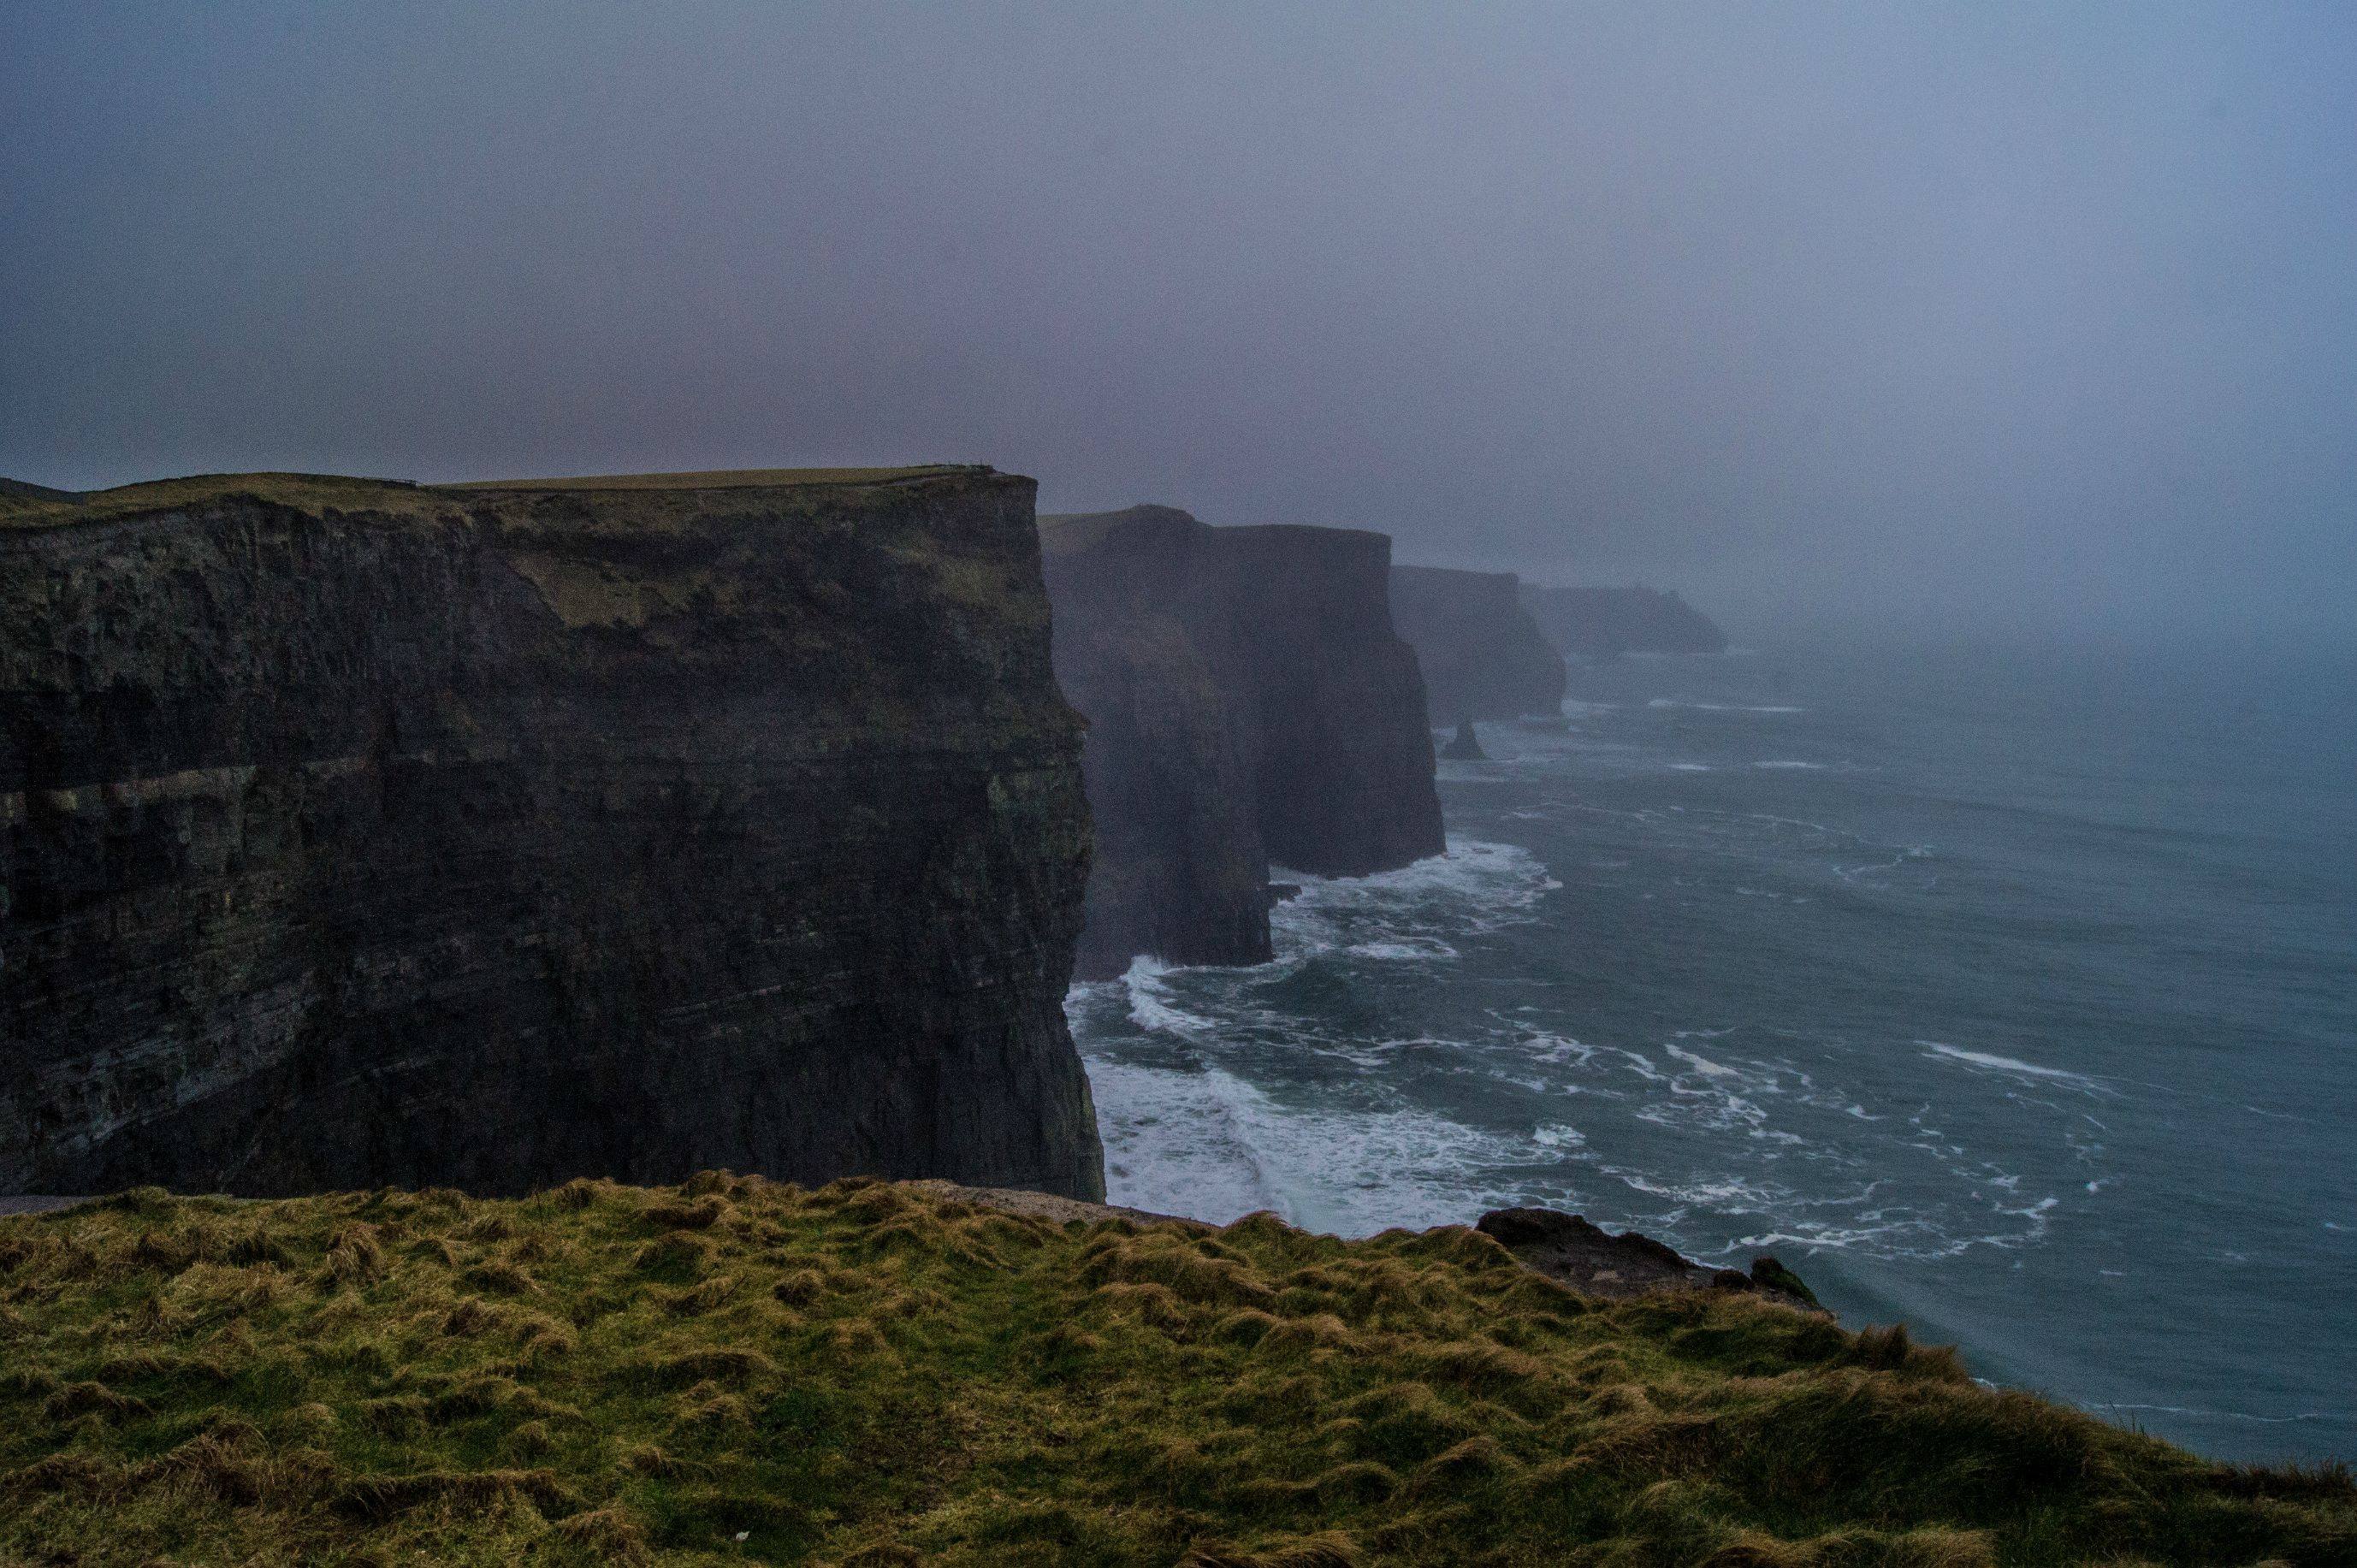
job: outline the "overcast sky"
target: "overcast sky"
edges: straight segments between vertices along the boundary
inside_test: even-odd
[[[1217,522],[1341,522],[1393,532],[1401,560],[1517,569],[1540,581],[1655,581],[1761,621],[1849,605],[2001,628],[2066,625],[2357,629],[2357,7],[2125,4],[1166,5],[35,4],[0,5],[0,474],[78,489],[190,471],[292,468],[444,478],[788,464],[972,460],[1038,476],[1049,510],[1168,501]]]

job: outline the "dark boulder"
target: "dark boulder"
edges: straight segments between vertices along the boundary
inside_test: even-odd
[[[1476,1228],[1501,1243],[1525,1265],[1585,1294],[1620,1298],[1658,1291],[1705,1289],[1754,1291],[1787,1305],[1816,1309],[1818,1303],[1803,1283],[1772,1258],[1757,1259],[1749,1274],[1730,1269],[1715,1269],[1689,1259],[1662,1242],[1636,1232],[1610,1233],[1577,1216],[1544,1208],[1518,1208],[1484,1213]]]

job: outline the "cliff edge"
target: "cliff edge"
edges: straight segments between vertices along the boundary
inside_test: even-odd
[[[1431,567],[1394,565],[1389,578],[1393,617],[1398,634],[1415,649],[1426,685],[1430,719],[1435,725],[1452,725],[1466,720],[1512,719],[1530,714],[1559,715],[1567,677],[1563,658],[1547,640],[1521,601],[1519,578],[1512,573],[1485,573]]]
[[[1040,520],[1047,584],[1055,616],[1055,668],[1067,695],[1092,724],[1083,765],[1099,836],[1078,963],[1083,978],[1118,973],[1139,952],[1183,962],[1254,962],[1269,957],[1266,881],[1271,862],[1320,875],[1358,875],[1404,865],[1444,848],[1423,686],[1413,650],[1394,633],[1388,603],[1389,538],[1362,531],[1289,526],[1212,528],[1178,510],[1146,506]]]
[[[271,474],[174,481],[12,507],[0,521],[0,1190],[103,1190],[141,1183],[259,1196],[400,1183],[513,1193],[581,1174],[655,1182],[720,1164],[808,1181],[855,1171],[1101,1194],[1094,1117],[1061,1014],[1089,852],[1076,719],[1053,685],[1028,478],[950,467],[654,476],[452,487]]]
[[[2021,1391],[1986,1386],[1900,1326],[1853,1333],[1743,1275],[1634,1290],[1627,1268],[1670,1269],[1640,1238],[1589,1238],[1606,1266],[1556,1275],[1494,1222],[1341,1240],[1254,1214],[1220,1229],[927,1183],[837,1182],[814,1190],[709,1172],[659,1189],[581,1181],[511,1202],[389,1189],[248,1204],[135,1191],[59,1213],[0,1220],[8,1335],[0,1407],[0,1556],[22,1563],[526,1563],[1153,1564],[1191,1568],[1432,1568],[1539,1563],[1714,1564],[1729,1568],[2075,1568],[2087,1563],[2346,1565],[2357,1542],[2357,1490],[2345,1469],[2222,1466]]]
[[[1587,658],[1613,658],[1630,652],[1722,653],[1727,646],[1727,635],[1708,618],[1687,604],[1675,590],[1663,591],[1639,585],[1625,587],[1545,587],[1523,585],[1523,602],[1546,638],[1563,653]]]

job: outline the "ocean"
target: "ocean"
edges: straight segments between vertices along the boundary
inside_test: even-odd
[[[1276,961],[1253,968],[1170,968],[1142,959],[1120,980],[1074,987],[1067,1005],[1095,1091],[1114,1201],[1222,1222],[1258,1208],[1343,1236],[1472,1219],[1490,1207],[1544,1204],[1653,1235],[1714,1263],[1776,1252],[1850,1326],[1905,1320],[1920,1340],[1959,1344],[1971,1369],[2227,1459],[2357,1457],[2357,670],[2349,660],[2246,650],[2157,655],[2088,647],[2025,650],[1828,643],[1575,667],[1563,723],[1482,724],[1490,761],[1441,764],[1448,855],[1365,880],[1318,880],[1276,911]]]

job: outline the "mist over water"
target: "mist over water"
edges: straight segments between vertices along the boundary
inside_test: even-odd
[[[2347,660],[2101,654],[2058,657],[1828,645],[1575,669],[1564,728],[1482,725],[1492,762],[1442,765],[1450,855],[1364,881],[1317,881],[1277,912],[1277,961],[1249,970],[1172,970],[1141,960],[1122,981],[1076,988],[1068,1004],[1096,1090],[1114,1200],[1222,1220],[1259,1208],[1338,1233],[1469,1220],[1489,1206],[1541,1202],[1655,1234],[1713,1262],[1776,1251],[1851,1323],[1907,1318],[1924,1337],[1958,1340],[1981,1376],[2047,1391],[2223,1456],[2320,1456],[2357,1447],[2345,1293],[2357,1256],[2357,1173],[2345,1147],[2357,1090],[2357,730]]]

